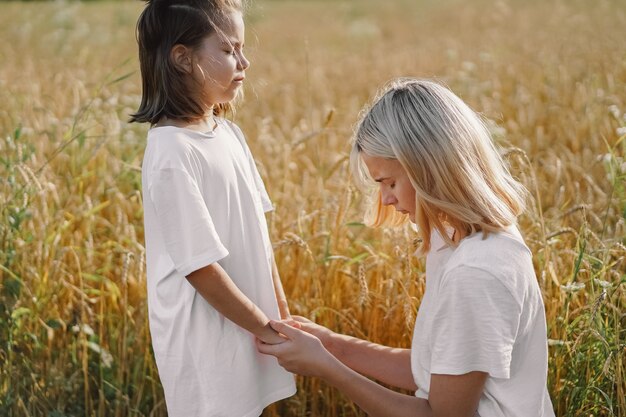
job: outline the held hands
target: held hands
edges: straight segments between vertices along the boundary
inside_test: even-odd
[[[265,344],[269,345],[273,345],[280,344],[286,341],[287,339],[279,334],[278,332],[271,327],[270,322],[268,322],[261,330],[256,336],[258,340]]]
[[[285,342],[287,339],[278,332],[271,327],[270,322],[269,322],[264,326],[263,326],[258,334],[256,334],[257,339],[266,344],[271,345],[279,344]],[[287,319],[283,319],[283,322],[287,323],[293,327],[300,328],[300,323],[296,322],[290,315]]]
[[[322,377],[336,360],[324,347],[321,341],[317,337],[284,322],[270,321],[270,324],[273,329],[285,336],[286,340],[282,343],[278,344],[268,344],[261,340],[257,339],[257,349],[262,353],[275,356],[282,367],[291,372],[307,376],[315,376]],[[303,325],[310,325],[308,322]]]
[[[288,323],[293,326],[301,329],[313,335],[319,339],[322,343],[326,349],[333,353],[333,338],[336,334],[332,331],[327,328],[316,323],[304,317],[295,315],[297,316],[291,316],[292,320]]]

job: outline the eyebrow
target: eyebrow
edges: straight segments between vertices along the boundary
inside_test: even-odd
[[[379,178],[375,178],[374,181],[377,182],[381,182],[390,178],[391,177],[381,177]]]
[[[222,40],[222,44],[225,45],[230,46],[239,47],[243,45],[242,43],[234,39],[224,39],[226,40]]]

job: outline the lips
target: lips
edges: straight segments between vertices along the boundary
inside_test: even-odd
[[[232,81],[237,82],[243,82],[245,78],[244,76],[241,76],[236,78]]]

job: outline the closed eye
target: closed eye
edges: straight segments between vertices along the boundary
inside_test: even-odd
[[[222,43],[223,48],[226,53],[233,56],[237,54],[237,52],[242,52],[244,47],[244,44],[233,39],[231,40],[225,39]]]

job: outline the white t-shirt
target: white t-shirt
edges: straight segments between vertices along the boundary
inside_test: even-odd
[[[198,293],[185,277],[197,269],[218,262],[242,292],[248,297],[271,319],[280,319],[272,277],[272,250],[264,212],[273,208],[246,142],[239,128],[227,120],[219,119],[215,131],[206,133],[171,126],[154,128],[149,131],[142,169],[149,320],[154,353],[170,417],[257,417],[268,404],[295,394],[294,377],[278,365],[276,358],[258,353],[253,335],[222,316]]]
[[[461,375],[474,371],[488,372],[488,376],[477,412],[480,417],[553,417],[554,413],[546,385],[547,373],[547,341],[545,312],[541,294],[534,271],[530,252],[516,227],[510,226],[506,232],[492,233],[484,240],[482,232],[464,238],[456,248],[448,246],[437,232],[433,231],[431,249],[426,260],[426,290],[419,308],[414,331],[411,356],[412,373],[417,387],[416,396],[427,399],[429,395],[431,374]]]

